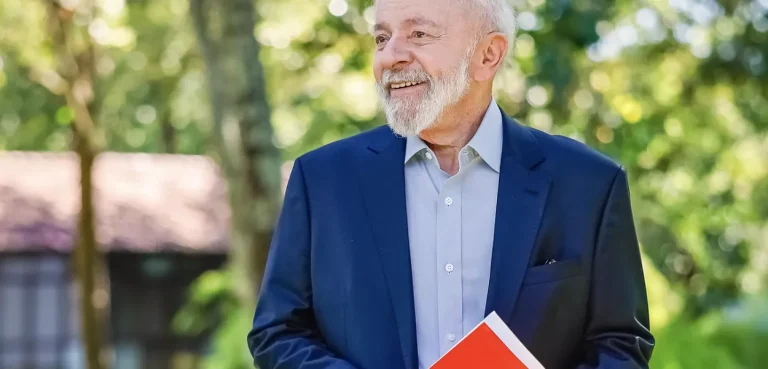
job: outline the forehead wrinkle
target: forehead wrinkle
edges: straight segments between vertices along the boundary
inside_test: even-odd
[[[439,26],[436,22],[426,18],[419,16],[413,16],[402,21],[402,24],[406,26],[427,26],[435,28],[444,28]],[[390,30],[391,28],[387,22],[379,22],[374,25],[374,31],[386,30]]]
[[[435,22],[429,19],[423,17],[417,16],[413,17],[411,17],[403,21],[403,23],[410,26],[423,25],[439,28],[439,25]]]

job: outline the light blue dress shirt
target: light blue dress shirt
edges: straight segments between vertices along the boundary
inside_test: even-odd
[[[418,136],[407,137],[405,157],[406,200],[415,310],[417,344],[420,369],[427,369],[481,321],[485,318],[485,306],[489,282],[499,175],[503,140],[501,111],[493,99],[476,133],[459,154],[460,170],[453,177],[440,169],[436,156]]]

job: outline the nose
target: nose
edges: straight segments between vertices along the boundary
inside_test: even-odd
[[[395,69],[399,67],[401,68],[411,63],[413,59],[413,56],[411,51],[406,44],[407,41],[397,37],[393,37],[387,41],[387,42],[382,49],[378,51],[377,55],[379,60],[380,67],[383,69]]]

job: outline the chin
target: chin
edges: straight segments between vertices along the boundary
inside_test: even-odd
[[[388,116],[387,119],[387,124],[392,130],[396,135],[405,137],[414,135],[418,133],[415,127],[406,120],[401,118],[397,118]]]
[[[387,122],[388,125],[396,135],[404,137],[411,136],[417,136],[424,131],[429,129],[434,126],[434,121],[428,124],[423,121],[420,122],[414,121],[409,116],[405,116],[399,119],[393,119],[388,117]]]
[[[387,123],[394,133],[400,136],[406,137],[407,136],[414,136],[420,133],[421,129],[416,123],[409,118],[414,115],[405,114],[403,112],[399,112],[393,115],[387,114]]]

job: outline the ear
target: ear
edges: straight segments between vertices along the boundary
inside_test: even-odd
[[[485,36],[479,45],[478,54],[478,63],[474,75],[474,79],[479,82],[487,81],[493,79],[497,72],[503,64],[503,62],[508,51],[508,39],[503,33],[497,32],[492,32]]]

